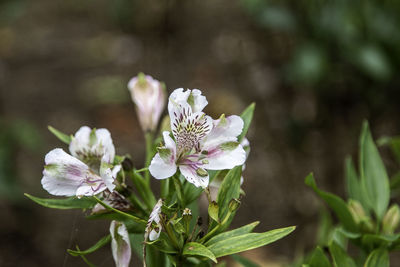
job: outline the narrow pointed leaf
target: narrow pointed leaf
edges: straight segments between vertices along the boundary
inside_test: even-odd
[[[351,157],[347,157],[345,161],[345,173],[347,188],[348,198],[350,198],[358,201],[362,204],[364,208],[368,208],[365,198],[366,198],[365,193],[362,189],[358,176],[352,161]]]
[[[238,141],[241,142],[246,135],[250,126],[254,113],[255,107],[255,103],[252,103],[244,110],[240,116],[243,119],[244,123],[243,129],[241,134],[238,137]]]
[[[357,232],[358,228],[348,208],[346,203],[339,197],[331,193],[326,192],[319,189],[316,184],[312,173],[310,173],[305,180],[306,185],[310,186],[326,203],[334,212],[340,221],[347,230],[353,232]]]
[[[112,236],[108,235],[98,241],[98,242],[88,249],[83,251],[79,250],[74,250],[68,249],[67,251],[70,255],[74,256],[85,255],[92,253],[110,242],[111,241],[111,237]]]
[[[55,135],[59,140],[67,144],[71,144],[70,143],[72,139],[71,136],[68,135],[63,133],[60,131],[51,126],[48,126],[49,131]]]
[[[380,248],[375,250],[370,253],[364,265],[364,267],[388,267],[390,266],[389,257],[388,251],[384,249]]]
[[[389,204],[390,192],[389,179],[386,170],[373,139],[369,129],[368,122],[364,122],[362,132],[360,138],[360,169],[361,183],[364,187],[366,191],[368,203],[370,207],[375,213],[380,221],[383,217]]]
[[[236,229],[219,234],[215,236],[209,240],[205,243],[206,246],[210,246],[213,244],[226,239],[229,238],[245,234],[250,233],[259,223],[259,221],[255,221],[257,222],[254,222]]]
[[[218,192],[217,201],[219,208],[219,218],[224,218],[226,214],[228,211],[228,206],[231,199],[235,198],[239,198],[240,190],[240,180],[242,168],[241,166],[236,166],[236,167],[230,170],[225,177],[222,182],[220,188]]]
[[[75,197],[66,198],[60,199],[48,199],[35,197],[29,194],[25,193],[24,195],[33,201],[43,206],[48,208],[61,209],[79,209],[92,208],[96,203],[97,202],[93,199],[88,197],[83,197],[79,199]]]
[[[205,257],[210,259],[214,262],[217,263],[217,261],[215,255],[206,247],[199,243],[194,242],[190,242],[186,244],[185,243],[182,254],[188,256],[198,256]]]
[[[357,267],[355,263],[352,258],[348,255],[347,254],[336,242],[332,242],[330,246],[329,247],[330,254],[332,255],[333,263],[334,266],[337,267]]]
[[[232,237],[219,241],[207,246],[213,253],[217,258],[223,256],[229,255],[256,248],[269,244],[282,238],[292,232],[296,228],[294,226],[290,227],[277,229],[262,233],[250,233]]]

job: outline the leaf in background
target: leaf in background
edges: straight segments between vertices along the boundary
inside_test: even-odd
[[[319,189],[316,184],[312,172],[305,178],[305,184],[311,187],[326,203],[334,212],[340,221],[347,230],[353,232],[358,232],[358,227],[354,221],[353,217],[348,208],[346,203],[339,197],[331,193],[325,192]]]
[[[236,166],[228,172],[223,180],[218,192],[217,201],[219,208],[219,218],[223,219],[228,211],[228,206],[231,199],[235,198],[239,198],[240,192],[240,179],[242,170],[242,166]]]
[[[347,254],[336,242],[332,242],[330,246],[329,247],[330,254],[332,255],[333,263],[334,266],[337,267],[357,267],[355,263],[352,258],[348,255]]]
[[[45,207],[57,209],[81,209],[92,208],[96,203],[97,202],[93,199],[88,197],[83,197],[79,199],[75,197],[66,198],[62,199],[47,199],[35,197],[29,194],[25,193],[24,195],[29,198],[33,201]]]
[[[71,144],[70,143],[72,139],[71,136],[67,135],[56,129],[51,126],[48,126],[49,131],[55,135],[59,140],[67,144]]]
[[[321,248],[322,247],[317,247],[313,252],[308,263],[310,267],[331,267],[331,265],[327,257]]]
[[[67,251],[70,255],[75,256],[86,255],[92,253],[105,245],[111,241],[111,237],[112,236],[108,235],[98,241],[98,242],[88,249],[83,251],[79,250],[75,250],[67,249]]]
[[[380,138],[377,141],[378,146],[389,145],[392,151],[398,162],[400,162],[400,136],[396,136],[392,137],[385,136]]]
[[[244,110],[240,116],[243,119],[244,123],[243,129],[241,134],[238,137],[238,142],[241,142],[246,135],[250,126],[254,113],[255,107],[255,103],[252,103]]]
[[[371,135],[367,121],[365,120],[360,138],[360,168],[361,186],[364,186],[367,196],[367,200],[370,207],[375,213],[379,221],[381,221],[385,213],[389,203],[390,193],[389,179],[384,165],[377,149]]]
[[[250,233],[232,237],[224,239],[207,246],[213,253],[217,258],[224,256],[238,253],[244,251],[249,250],[263,246],[269,244],[282,238],[292,232],[296,228],[294,226],[290,227],[277,229],[262,233]]]
[[[345,173],[347,188],[348,198],[350,198],[358,201],[363,205],[364,209],[367,209],[368,207],[365,202],[365,193],[362,189],[358,176],[352,161],[351,157],[347,156],[345,162]]]
[[[245,234],[250,233],[259,223],[259,221],[255,221],[257,222],[254,222],[236,229],[219,234],[215,236],[209,240],[205,243],[206,246],[210,246],[215,243],[226,239],[229,238]]]
[[[364,267],[389,267],[390,265],[388,251],[384,249],[380,248],[371,252],[368,257],[364,265]]]
[[[392,243],[397,241],[400,237],[400,234],[387,235],[383,234],[366,234],[362,236],[362,244],[366,246],[371,248],[374,247],[389,247]]]
[[[186,244],[185,245],[183,249],[182,255],[198,256],[205,257],[210,259],[214,262],[217,263],[217,261],[215,255],[206,247],[199,243],[194,242],[190,242]]]
[[[229,256],[232,257],[235,261],[239,263],[244,267],[260,267],[259,265],[246,258],[236,254]]]

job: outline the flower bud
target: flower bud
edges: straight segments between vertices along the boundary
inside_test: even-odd
[[[137,77],[134,77],[129,81],[128,86],[133,101],[136,105],[137,114],[143,131],[154,131],[157,127],[160,117],[165,105],[166,99],[166,94],[165,85],[154,79],[150,76],[139,73]]]
[[[400,210],[398,205],[397,204],[393,204],[386,213],[383,219],[382,224],[383,232],[386,234],[393,234],[396,229],[399,225],[400,221]]]
[[[372,232],[374,229],[374,224],[372,220],[369,216],[367,216],[360,202],[350,199],[348,206],[349,210],[352,215],[355,222],[357,224],[361,227],[361,229],[368,232]]]
[[[228,207],[229,211],[232,212],[236,211],[239,207],[241,203],[240,200],[239,200],[235,198],[234,198],[229,202]]]

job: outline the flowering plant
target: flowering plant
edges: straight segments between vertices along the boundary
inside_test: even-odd
[[[143,260],[144,266],[196,266],[200,264],[207,266],[224,256],[234,254],[269,244],[289,234],[296,227],[288,227],[261,233],[251,232],[259,222],[254,222],[236,229],[228,230],[231,223],[240,204],[243,193],[241,189],[242,173],[249,149],[249,144],[245,136],[252,120],[255,104],[250,105],[241,115],[221,116],[215,121],[203,111],[209,102],[199,89],[187,90],[180,88],[173,91],[168,100],[168,117],[170,121],[170,128],[157,132],[159,120],[165,104],[165,86],[151,77],[140,74],[127,84],[136,105],[140,123],[146,137],[146,162],[142,169],[133,168],[129,155],[121,156],[116,154],[110,132],[106,129],[91,129],[86,126],[82,127],[73,135],[67,135],[49,126],[50,131],[63,142],[69,145],[69,154],[61,148],[53,149],[46,155],[42,181],[43,188],[51,194],[68,198],[38,198],[27,194],[25,195],[37,203],[46,207],[60,209],[80,209],[89,210],[88,218],[111,220],[110,233],[86,250],[67,250],[72,256],[80,256],[90,265],[86,256],[111,241],[112,253],[116,266],[128,266],[131,258],[131,249]],[[208,200],[208,220],[203,225],[198,209],[198,201],[203,192]],[[150,186],[151,177],[160,180],[160,196],[156,197]],[[211,194],[209,185],[217,187],[218,191],[216,195]],[[141,244],[141,250],[133,244]]]

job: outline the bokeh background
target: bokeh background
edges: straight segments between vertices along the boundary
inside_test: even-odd
[[[303,183],[303,179],[310,171],[314,171],[318,184],[329,191],[343,195],[343,161],[346,154],[356,156],[359,132],[364,118],[369,120],[375,138],[400,133],[399,77],[397,73],[400,63],[400,2],[389,0],[351,1],[296,0],[85,0],[0,0],[0,266],[84,266],[83,262],[66,254],[66,249],[77,245],[87,248],[108,231],[109,222],[85,220],[81,211],[63,211],[46,209],[31,202],[23,196],[24,191],[43,198],[47,196],[40,183],[44,155],[54,147],[65,147],[47,131],[47,124],[68,133],[74,133],[81,125],[110,129],[119,154],[130,153],[139,168],[144,156],[144,141],[126,85],[129,79],[141,71],[165,82],[170,93],[176,87],[200,88],[210,101],[206,112],[216,117],[220,114],[238,114],[253,101],[257,104],[255,118],[248,136],[252,145],[243,187],[247,194],[234,222],[235,227],[256,220],[261,221],[258,231],[298,224],[298,229],[288,237],[268,247],[253,251],[247,255],[266,266],[279,266],[291,262],[314,246],[321,203]],[[89,258],[100,266],[113,266],[113,261],[108,246]],[[397,167],[390,159],[388,151],[382,149],[391,174]]]

